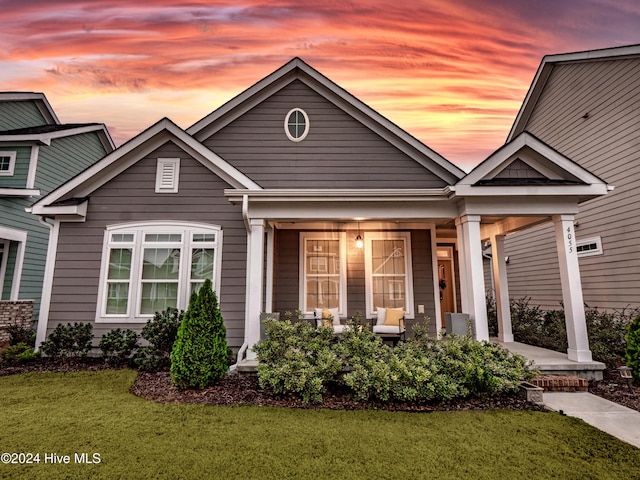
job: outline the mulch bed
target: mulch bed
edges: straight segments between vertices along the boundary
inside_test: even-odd
[[[603,381],[593,381],[589,383],[589,392],[614,402],[635,410],[640,411],[640,387],[631,386],[630,390],[626,380],[621,378],[618,370],[604,370]]]
[[[359,410],[368,409],[418,412],[484,410],[528,410],[541,411],[545,408],[528,402],[518,394],[501,395],[487,398],[471,398],[421,404],[403,403],[361,402],[352,400],[347,392],[338,386],[334,386],[323,397],[323,402],[319,404],[308,404],[291,395],[277,395],[267,389],[260,389],[256,375],[235,375],[226,377],[216,385],[200,390],[190,390],[180,391],[171,384],[169,371],[154,373],[139,372],[136,380],[131,389],[132,393],[148,400],[166,404],[177,403],[216,405],[247,405],[314,409]],[[71,372],[84,370],[95,371],[115,368],[105,364],[101,358],[71,359],[62,363],[46,358],[30,364],[11,366],[0,366],[0,376],[30,372]],[[633,409],[640,412],[640,387],[632,387],[630,392],[626,381],[621,379],[617,370],[606,370],[602,381],[589,383],[589,392]]]

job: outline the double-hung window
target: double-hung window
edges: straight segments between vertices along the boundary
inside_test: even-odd
[[[366,310],[368,319],[376,316],[378,307],[395,308],[404,308],[407,318],[413,318],[413,291],[410,232],[365,232],[365,276]]]
[[[97,321],[112,321],[117,318],[121,321],[141,322],[169,307],[186,309],[192,292],[197,291],[207,278],[211,280],[215,291],[219,289],[222,234],[220,227],[200,224],[147,223],[108,227],[105,236],[98,308]]]
[[[315,308],[338,308],[341,315],[346,315],[347,297],[346,262],[346,232],[300,232],[300,303],[303,313],[312,314]]]
[[[14,170],[16,159],[16,151],[0,151],[0,176],[11,176],[14,174]]]

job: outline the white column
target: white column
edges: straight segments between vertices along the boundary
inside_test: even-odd
[[[498,321],[498,336],[500,342],[514,342],[512,327],[510,309],[506,262],[504,243],[505,235],[495,235],[491,237],[492,253],[492,267],[496,299],[495,297]]]
[[[273,283],[274,261],[274,227],[269,225],[266,230],[266,270],[265,301],[264,299],[265,307],[265,312],[273,312]]]
[[[461,308],[463,313],[469,313],[468,294],[469,289],[467,282],[468,277],[467,272],[466,246],[466,241],[460,218],[456,218],[455,222],[457,234],[458,260],[460,280],[461,302]]]
[[[245,342],[248,348],[246,358],[250,360],[255,359],[256,355],[253,351],[252,346],[260,340],[260,314],[263,308],[263,289],[264,267],[264,243],[265,223],[263,219],[250,219],[250,231],[248,235],[246,294],[245,331]]]
[[[466,295],[463,293],[463,306],[464,304],[464,297],[466,296],[468,309],[465,313],[469,313],[471,319],[475,326],[476,338],[479,340],[489,340],[485,293],[482,250],[482,245],[480,233],[480,216],[476,215],[463,215],[456,223],[458,231],[458,237],[462,236],[464,243],[464,257],[465,263],[464,274],[461,270],[461,274],[467,277],[461,283],[466,283],[467,289]]]
[[[568,341],[568,359],[580,362],[592,362],[592,355],[589,347],[580,274],[576,248],[574,225],[574,215],[554,215],[553,220],[555,227],[556,241],[558,253],[563,300]]]

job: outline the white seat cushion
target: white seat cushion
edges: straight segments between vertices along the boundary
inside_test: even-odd
[[[374,325],[372,330],[374,333],[391,334],[397,334],[405,331],[405,329],[403,328],[399,328],[398,326],[382,325]]]

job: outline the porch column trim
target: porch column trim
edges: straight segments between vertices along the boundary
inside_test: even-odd
[[[556,215],[552,217],[554,224],[559,263],[568,345],[568,359],[579,362],[592,362],[592,355],[589,346],[580,273],[576,247],[574,224],[575,215]]]
[[[492,268],[494,281],[496,306],[498,321],[498,337],[500,342],[514,342],[514,337],[512,331],[512,326],[510,310],[507,272],[506,263],[505,249],[504,245],[505,235],[491,235],[492,261]]]
[[[264,219],[252,218],[247,220],[251,230],[247,232],[247,267],[246,290],[245,335],[245,343],[248,347],[246,359],[251,360],[255,359],[256,355],[252,348],[260,339],[260,314],[263,308],[264,250],[264,245],[265,223]]]
[[[469,313],[471,321],[475,324],[475,335],[478,340],[489,340],[485,293],[481,236],[480,231],[480,223],[481,217],[477,215],[463,215],[455,220],[459,239],[461,236],[464,241],[463,246],[465,267],[461,273],[462,277],[461,286],[466,284],[466,294],[463,292],[463,306],[465,296],[468,310],[464,313]]]

